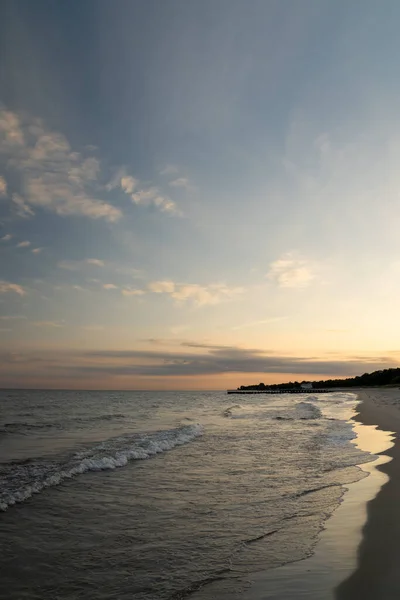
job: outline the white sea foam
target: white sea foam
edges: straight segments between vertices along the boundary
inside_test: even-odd
[[[301,401],[303,402],[298,402],[292,407],[278,414],[275,418],[302,420],[317,419],[323,417],[320,409],[310,402],[305,402]]]
[[[0,475],[0,510],[5,510],[10,506],[23,501],[49,487],[56,486],[66,480],[89,471],[98,471],[114,469],[124,467],[129,461],[146,459],[180,445],[185,444],[202,435],[203,429],[201,425],[196,424],[179,427],[175,429],[162,431],[146,435],[130,435],[113,438],[74,454],[65,461],[57,462],[51,462],[35,460],[22,463],[16,463],[8,465],[8,470]]]
[[[225,409],[222,413],[223,417],[228,417],[232,419],[252,419],[261,420],[265,419],[288,420],[303,420],[318,419],[322,417],[322,411],[311,402],[303,402],[297,402],[283,408],[279,408],[266,406],[259,407],[245,408],[238,404],[233,405]]]
[[[326,437],[326,444],[332,446],[340,446],[344,445],[348,442],[354,440],[357,436],[353,428],[351,423],[344,423],[341,421],[332,421],[329,431],[328,435]]]

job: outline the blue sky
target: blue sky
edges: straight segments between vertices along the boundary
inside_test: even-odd
[[[399,87],[396,75],[400,45],[397,29],[400,8],[396,2],[270,1],[77,1],[70,2],[5,0],[0,11],[0,125],[0,347],[3,357],[0,386],[144,388],[215,388],[261,380],[270,381],[347,375],[396,364],[399,356],[397,307],[400,267],[398,164],[400,156]]]

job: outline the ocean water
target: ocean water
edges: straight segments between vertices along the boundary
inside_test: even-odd
[[[201,591],[206,598],[208,584],[220,581],[236,595],[246,588],[250,574],[310,557],[325,522],[341,501],[345,485],[366,475],[356,466],[376,458],[356,447],[351,419],[357,402],[355,394],[336,392],[323,395],[229,396],[222,392],[122,392],[20,391],[0,391],[0,597],[6,599],[95,599],[179,600]]]

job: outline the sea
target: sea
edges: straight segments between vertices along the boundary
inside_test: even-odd
[[[251,573],[270,570],[311,557],[325,523],[341,502],[347,485],[367,476],[359,466],[377,457],[356,447],[353,417],[358,396],[345,392],[268,395],[228,395],[223,392],[38,391],[4,390],[0,392],[0,597],[5,600],[74,600],[81,599],[178,600],[193,596],[207,598],[207,590],[219,583],[226,597],[245,597]]]

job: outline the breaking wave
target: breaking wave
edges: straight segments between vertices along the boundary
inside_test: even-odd
[[[58,462],[54,461],[36,460],[10,463],[0,467],[0,510],[4,511],[10,506],[23,501],[49,487],[56,486],[66,480],[89,471],[99,471],[119,468],[125,466],[129,461],[145,459],[191,441],[203,433],[202,425],[196,424],[144,435],[134,434],[112,438],[71,455],[68,459]]]
[[[322,417],[322,413],[320,409],[313,404],[309,402],[297,402],[292,409],[292,407],[286,410],[277,412],[275,415],[275,419],[282,420],[303,420],[318,419]]]
[[[233,405],[227,408],[222,412],[222,416],[233,419],[255,419],[259,420],[263,419],[286,420],[309,420],[318,419],[323,416],[321,410],[311,402],[300,401],[284,409],[264,407],[262,409],[258,408],[255,410],[246,409],[238,404]]]
[[[242,409],[242,406],[239,404],[235,404],[225,409],[222,414],[225,417],[231,417],[233,416],[236,409]]]

